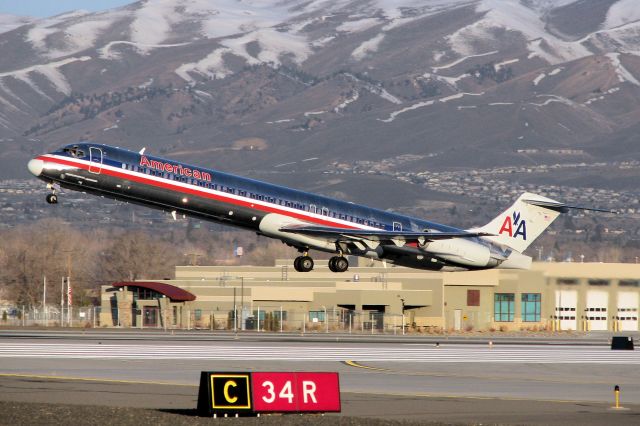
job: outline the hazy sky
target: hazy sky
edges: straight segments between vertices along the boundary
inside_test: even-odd
[[[56,15],[68,11],[82,9],[92,11],[98,11],[108,9],[130,3],[134,2],[134,0],[0,0],[0,14],[9,14],[25,16],[42,17],[46,17]]]

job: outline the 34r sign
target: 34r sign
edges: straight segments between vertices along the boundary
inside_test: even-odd
[[[252,373],[252,389],[254,408],[257,412],[340,412],[339,378],[337,373],[294,373],[278,372],[276,373]]]
[[[260,413],[287,412],[340,412],[341,408],[340,400],[339,377],[337,373],[329,372],[255,372],[249,373],[227,372],[202,372],[198,402],[198,411],[200,415],[210,416],[218,414],[229,415],[250,415]]]

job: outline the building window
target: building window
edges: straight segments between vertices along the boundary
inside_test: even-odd
[[[149,289],[141,287],[129,286],[129,290],[133,292],[133,296],[134,300],[156,300],[162,298],[163,296],[162,294],[156,291]]]
[[[566,285],[576,285],[578,284],[578,280],[577,279],[567,278],[560,278],[558,279],[557,280],[557,284]]]
[[[201,320],[202,316],[202,310],[200,309],[196,309],[195,312],[194,316],[196,321],[197,321]]]
[[[640,281],[636,280],[630,280],[626,279],[628,280],[620,280],[619,282],[619,286],[634,287],[639,287]]]
[[[309,321],[314,322],[324,322],[325,318],[325,314],[324,311],[310,311],[309,314]]]
[[[494,296],[494,320],[497,322],[510,322],[514,321],[515,303],[515,298],[514,293],[496,293]]]
[[[524,322],[539,322],[541,315],[541,294],[537,293],[523,293],[521,296],[522,304],[521,308],[522,320]]]
[[[589,280],[588,281],[589,285],[594,286],[607,286],[609,285],[609,281],[608,280],[600,279],[591,279]]]
[[[281,317],[280,319],[281,311],[274,311],[274,315],[276,319],[286,321],[287,319],[287,311],[282,311],[282,319]]]
[[[475,289],[477,290],[467,290],[467,306],[480,306],[480,290]]]

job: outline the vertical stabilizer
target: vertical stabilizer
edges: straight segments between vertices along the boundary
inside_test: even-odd
[[[522,253],[561,213],[556,206],[563,206],[559,202],[545,197],[530,193],[524,193],[506,210],[486,225],[473,231],[487,232],[496,236],[483,237],[488,240],[511,248]]]

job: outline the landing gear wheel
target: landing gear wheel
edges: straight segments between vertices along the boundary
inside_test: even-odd
[[[48,194],[46,197],[46,199],[47,203],[52,204],[57,204],[58,200],[57,199],[57,195],[55,194]]]
[[[348,260],[345,258],[341,256],[335,256],[330,258],[328,265],[329,265],[329,269],[333,272],[344,272],[348,270],[349,264]]]
[[[294,268],[299,272],[308,272],[312,270],[314,266],[314,262],[312,258],[308,256],[298,256],[294,261]]]

